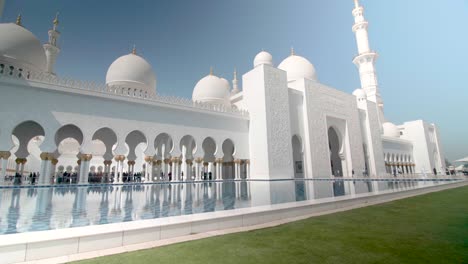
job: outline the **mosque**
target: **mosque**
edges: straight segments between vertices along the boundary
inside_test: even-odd
[[[58,18],[53,19],[53,28],[48,31],[49,41],[42,45],[34,35],[24,27],[20,15],[15,23],[0,24],[0,119],[0,155],[1,171],[0,184],[5,184],[8,179],[7,175],[39,173],[38,184],[54,184],[58,175],[67,172],[77,174],[76,183],[87,184],[91,175],[102,175],[102,182],[108,182],[111,174],[113,183],[122,183],[124,173],[142,173],[142,181],[149,182],[172,180],[182,181],[201,180],[208,172],[212,179],[226,179],[359,178],[416,177],[445,171],[444,158],[437,125],[420,120],[410,121],[396,126],[385,118],[383,100],[380,94],[375,66],[378,54],[370,48],[367,22],[364,17],[364,8],[355,0],[353,31],[356,37],[358,54],[353,60],[359,72],[362,87],[349,94],[320,83],[313,63],[293,52],[278,65],[274,65],[272,56],[264,50],[254,57],[252,69],[242,76],[242,87],[239,86],[236,72],[231,85],[226,79],[216,76],[212,71],[195,84],[191,99],[159,95],[157,91],[157,78],[150,64],[134,50],[116,59],[108,68],[105,85],[63,78],[55,74],[54,65],[60,52],[58,41],[60,35]],[[327,196],[331,187],[318,181],[314,187],[316,197]],[[34,108],[28,107],[34,101]]]

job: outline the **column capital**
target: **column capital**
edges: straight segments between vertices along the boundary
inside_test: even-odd
[[[188,165],[192,165],[193,164],[193,160],[189,159],[185,159],[187,160],[185,161]]]
[[[215,162],[220,164],[223,163],[223,158],[219,158],[215,159]]]
[[[163,160],[165,164],[170,164],[171,163],[171,159],[169,158],[167,158]]]
[[[124,161],[125,160],[125,156],[123,155],[117,155],[114,157],[115,161],[119,162],[120,161]]]
[[[53,154],[48,152],[42,152],[40,155],[41,160],[50,160],[54,159]]]
[[[58,159],[53,158],[51,161],[52,165],[54,165],[54,166],[58,164]]]
[[[129,165],[135,165],[135,161],[134,160],[130,160],[126,163]]]
[[[111,165],[112,164],[112,160],[105,160],[104,163],[104,165]]]
[[[240,159],[235,159],[234,162],[236,164],[241,164],[242,162],[242,160]]]
[[[86,161],[90,161],[92,159],[92,155],[90,154],[81,154],[79,158],[81,160]]]
[[[160,166],[163,161],[158,159],[154,159],[156,160],[153,160],[152,164],[155,165],[159,166],[159,164]]]
[[[152,156],[145,156],[144,160],[146,161],[144,162],[150,162],[154,161],[154,157]]]
[[[27,159],[25,158],[18,158],[14,161],[18,164],[25,164],[27,161]]]
[[[203,162],[203,158],[199,157],[195,159],[195,162],[198,163],[202,163]]]
[[[250,160],[248,159],[244,161],[246,162],[245,163],[249,165],[250,165]]]
[[[10,151],[0,151],[0,159],[8,159],[11,155]]]

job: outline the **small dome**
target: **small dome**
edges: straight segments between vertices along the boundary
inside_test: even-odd
[[[229,100],[230,94],[230,87],[229,83],[226,79],[215,76],[210,74],[199,81],[196,85],[193,91],[192,98],[193,101],[200,102],[229,106],[231,101]]]
[[[388,122],[382,124],[383,130],[383,135],[388,137],[399,138],[400,136],[400,132],[398,128],[395,124]]]
[[[127,88],[139,89],[149,93],[153,95],[156,93],[156,77],[154,72],[150,64],[143,58],[133,53],[119,57],[113,62],[108,69],[106,77],[106,84],[109,86],[119,86]]]
[[[254,67],[256,67],[263,64],[269,65],[273,66],[273,58],[271,54],[267,52],[263,51],[262,51],[256,55],[254,59]]]
[[[311,80],[317,81],[317,78],[315,68],[308,60],[303,57],[292,54],[287,58],[281,62],[278,68],[287,72],[287,76],[288,82],[293,81],[304,78]]]
[[[5,24],[0,24],[0,60],[13,64],[13,66],[30,68],[34,70],[45,71],[47,62],[44,49],[39,40],[29,31],[23,27],[13,23],[7,23]]]
[[[353,94],[358,100],[362,100],[367,99],[367,96],[364,90],[362,89],[356,89],[353,93]]]

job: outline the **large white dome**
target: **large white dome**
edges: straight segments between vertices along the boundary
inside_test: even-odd
[[[198,102],[210,103],[212,104],[230,106],[230,99],[229,101],[230,94],[230,87],[229,83],[226,79],[215,76],[210,74],[199,81],[194,88],[192,96],[192,100]]]
[[[388,122],[382,124],[383,130],[383,135],[388,137],[399,138],[400,136],[400,132],[398,128],[395,124]]]
[[[31,32],[19,25],[12,23],[7,23],[5,24],[0,24],[0,60],[13,64],[13,66],[28,68],[34,70],[45,71],[47,62],[44,49],[40,42]]]
[[[273,58],[271,54],[267,52],[263,51],[259,52],[254,59],[254,67],[256,67],[263,64],[270,65],[272,66],[273,64]]]
[[[156,77],[154,72],[150,64],[143,58],[133,53],[119,57],[113,62],[108,69],[106,77],[106,84],[109,86],[117,86],[142,90],[149,93],[154,95],[156,92]]]
[[[317,81],[317,78],[315,68],[308,60],[302,57],[293,54],[281,62],[278,68],[287,72],[287,76],[288,82],[293,81],[304,78],[312,80]]]

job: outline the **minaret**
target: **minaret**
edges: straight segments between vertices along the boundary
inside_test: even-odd
[[[54,68],[54,67],[58,53],[59,55],[60,49],[57,45],[57,41],[60,35],[60,33],[57,29],[57,27],[59,23],[58,17],[58,13],[57,13],[54,20],[53,21],[53,27],[52,29],[48,31],[49,39],[48,43],[44,44],[43,46],[45,50],[46,54],[47,62],[47,67],[46,72],[55,75]]]
[[[352,12],[355,22],[352,29],[356,36],[356,39],[358,51],[358,55],[354,58],[353,63],[358,67],[361,81],[361,88],[366,92],[368,100],[376,103],[379,111],[379,120],[380,124],[384,123],[383,106],[383,102],[379,93],[377,77],[375,66],[375,63],[378,57],[378,54],[370,49],[368,34],[368,23],[363,16],[364,8],[359,4],[358,0],[354,0],[355,7]]]
[[[237,72],[235,68],[234,73],[234,78],[232,82],[233,86],[233,90],[232,88],[231,94],[234,95],[240,92],[239,88],[238,87]]]

